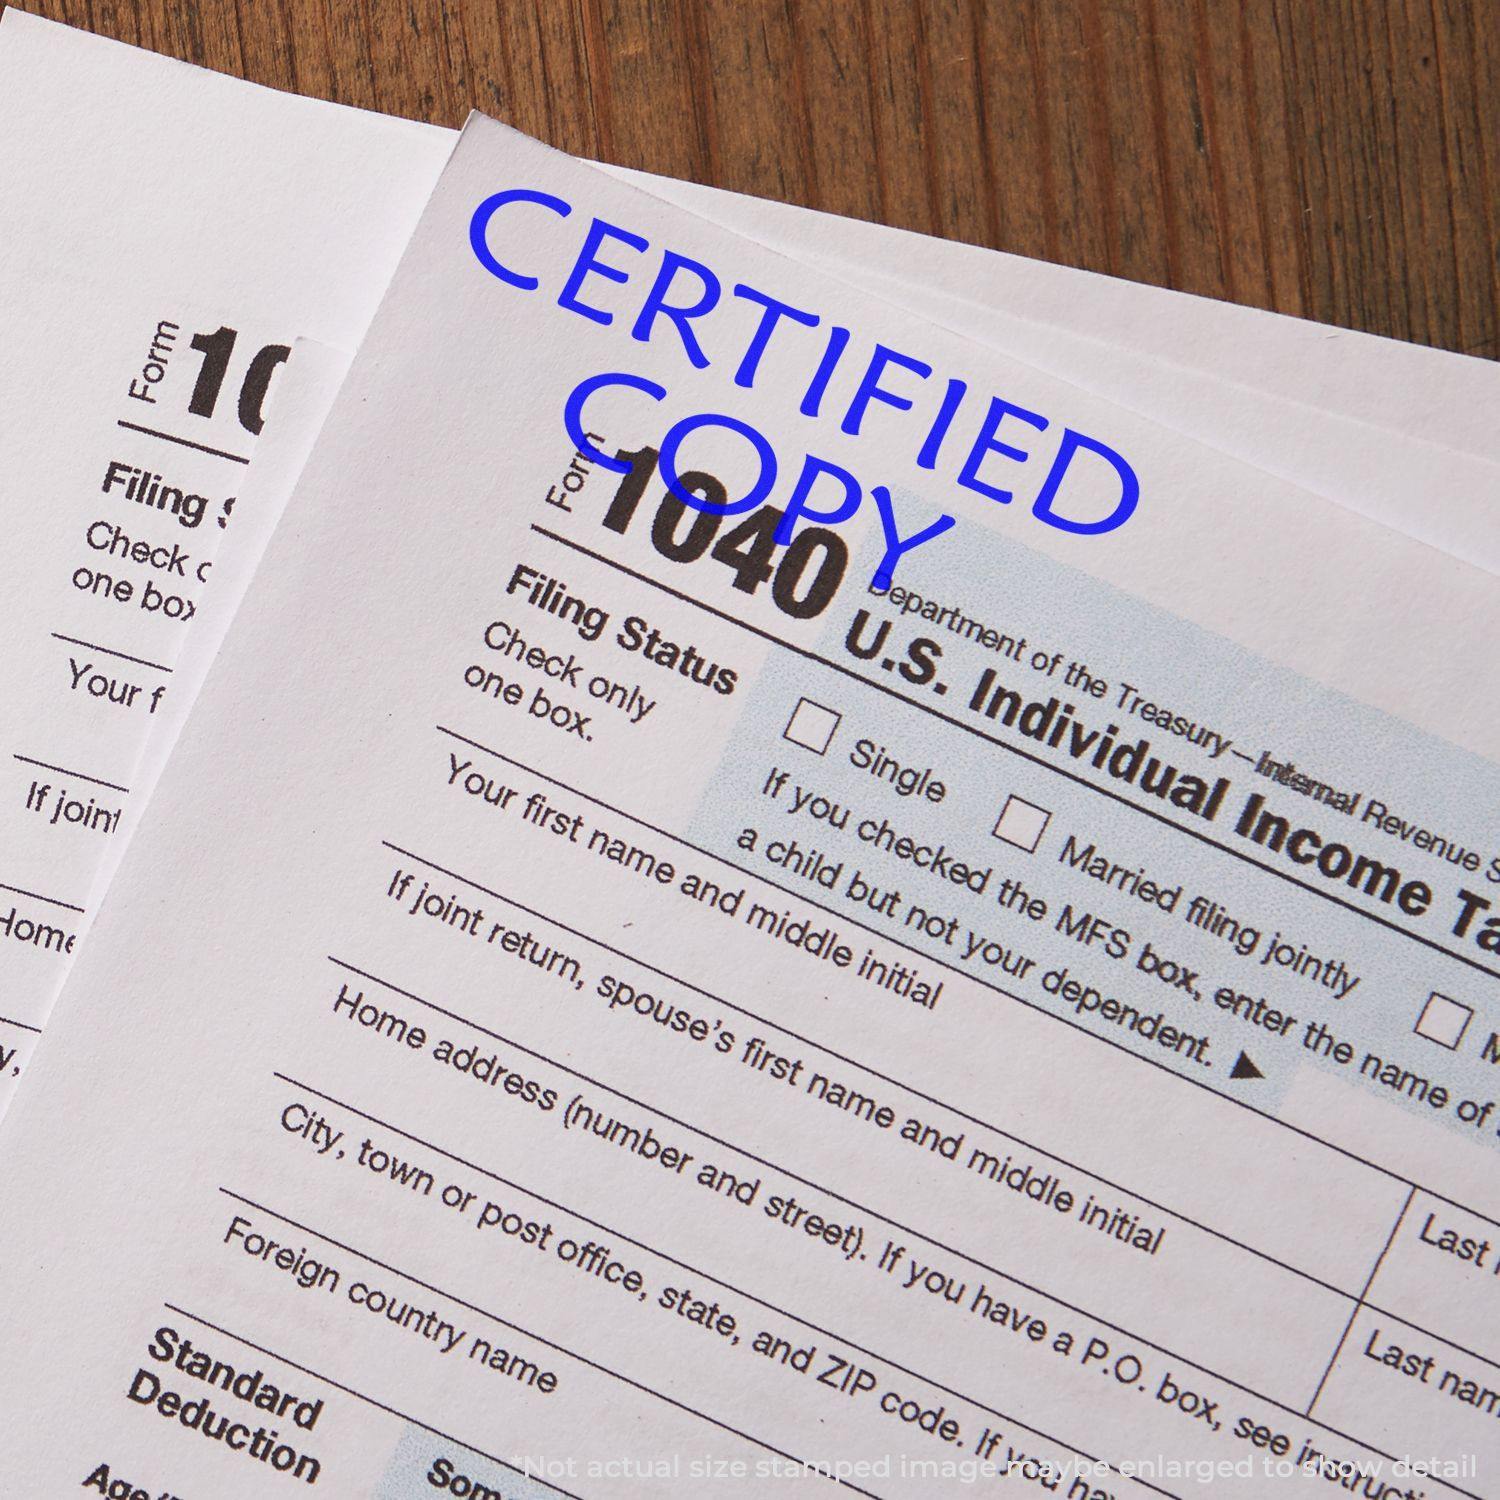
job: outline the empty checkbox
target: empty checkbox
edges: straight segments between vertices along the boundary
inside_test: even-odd
[[[798,703],[784,731],[784,738],[820,756],[825,754],[841,719],[841,714],[803,697]]]
[[[993,831],[993,836],[1029,853],[1036,850],[1050,819],[1050,811],[1013,795],[1006,800]]]
[[[1439,993],[1432,992],[1417,1019],[1414,1029],[1417,1034],[1451,1050],[1456,1050],[1474,1013],[1472,1008]]]

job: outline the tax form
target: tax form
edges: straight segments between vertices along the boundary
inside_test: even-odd
[[[102,498],[79,528],[15,497],[9,638],[24,645],[5,663],[9,780],[1,804],[0,1111],[15,1087],[94,904],[88,892],[103,890],[192,693],[177,653],[184,635],[204,636],[208,660],[231,604],[209,581],[222,540],[235,549],[228,513],[194,517],[231,502],[292,340],[301,335],[336,346],[353,346],[453,139],[450,132],[287,96],[11,11],[0,28],[0,123],[4,123],[5,281],[9,344],[38,352],[6,373],[7,434],[26,465],[12,464],[9,495],[22,498],[66,477],[69,494]],[[652,177],[651,190],[819,262],[919,311],[1457,553],[1496,566],[1494,441],[1468,414],[1486,409],[1494,367],[1419,349],[1169,294]],[[69,246],[67,286],[58,281],[58,245]],[[1232,346],[1235,383],[1218,374]],[[880,268],[895,263],[912,279],[898,282]],[[170,514],[174,490],[194,500]],[[358,272],[332,278],[339,258]]]
[[[814,273],[479,119],[444,172],[121,870],[5,1138],[15,1193],[0,1240],[26,1356],[0,1368],[10,1463],[40,1499],[121,1484],[149,1495],[700,1495],[711,1482],[762,1495],[796,1483],[879,1496],[959,1495],[1004,1475],[1086,1495],[1423,1494],[1494,1494],[1495,982],[1497,854],[1492,577]]]
[[[127,832],[128,800],[142,748],[170,715],[175,665],[190,632],[219,633],[228,617],[213,580],[221,545],[232,551],[236,500],[296,336],[349,347],[358,341],[447,150],[447,142],[416,125],[259,90],[8,10],[0,26],[0,341],[0,427],[6,459],[0,510],[6,527],[0,677],[0,1112],[9,1101],[87,921],[90,889]],[[351,211],[374,196],[383,208],[374,216]]]

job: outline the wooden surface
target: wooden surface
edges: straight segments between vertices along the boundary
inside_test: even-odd
[[[1488,357],[1500,356],[1497,189],[1500,185],[1500,0],[834,0],[237,0],[21,0],[22,7],[254,80],[371,108],[457,125],[472,104],[572,152]]]

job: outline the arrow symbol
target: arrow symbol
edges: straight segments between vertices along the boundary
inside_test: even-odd
[[[1243,1079],[1248,1080],[1260,1079],[1265,1076],[1255,1063],[1250,1059],[1247,1053],[1241,1050],[1231,1072],[1231,1078],[1237,1080]]]

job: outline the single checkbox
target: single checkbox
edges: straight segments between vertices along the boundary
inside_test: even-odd
[[[1413,1028],[1417,1034],[1451,1050],[1456,1050],[1474,1013],[1473,1008],[1434,991],[1428,998]]]
[[[1029,853],[1036,850],[1051,817],[1050,811],[1012,794],[1007,800],[992,831],[993,836]]]
[[[806,698],[801,697],[784,731],[784,738],[820,756],[825,754],[841,721],[841,714]]]

